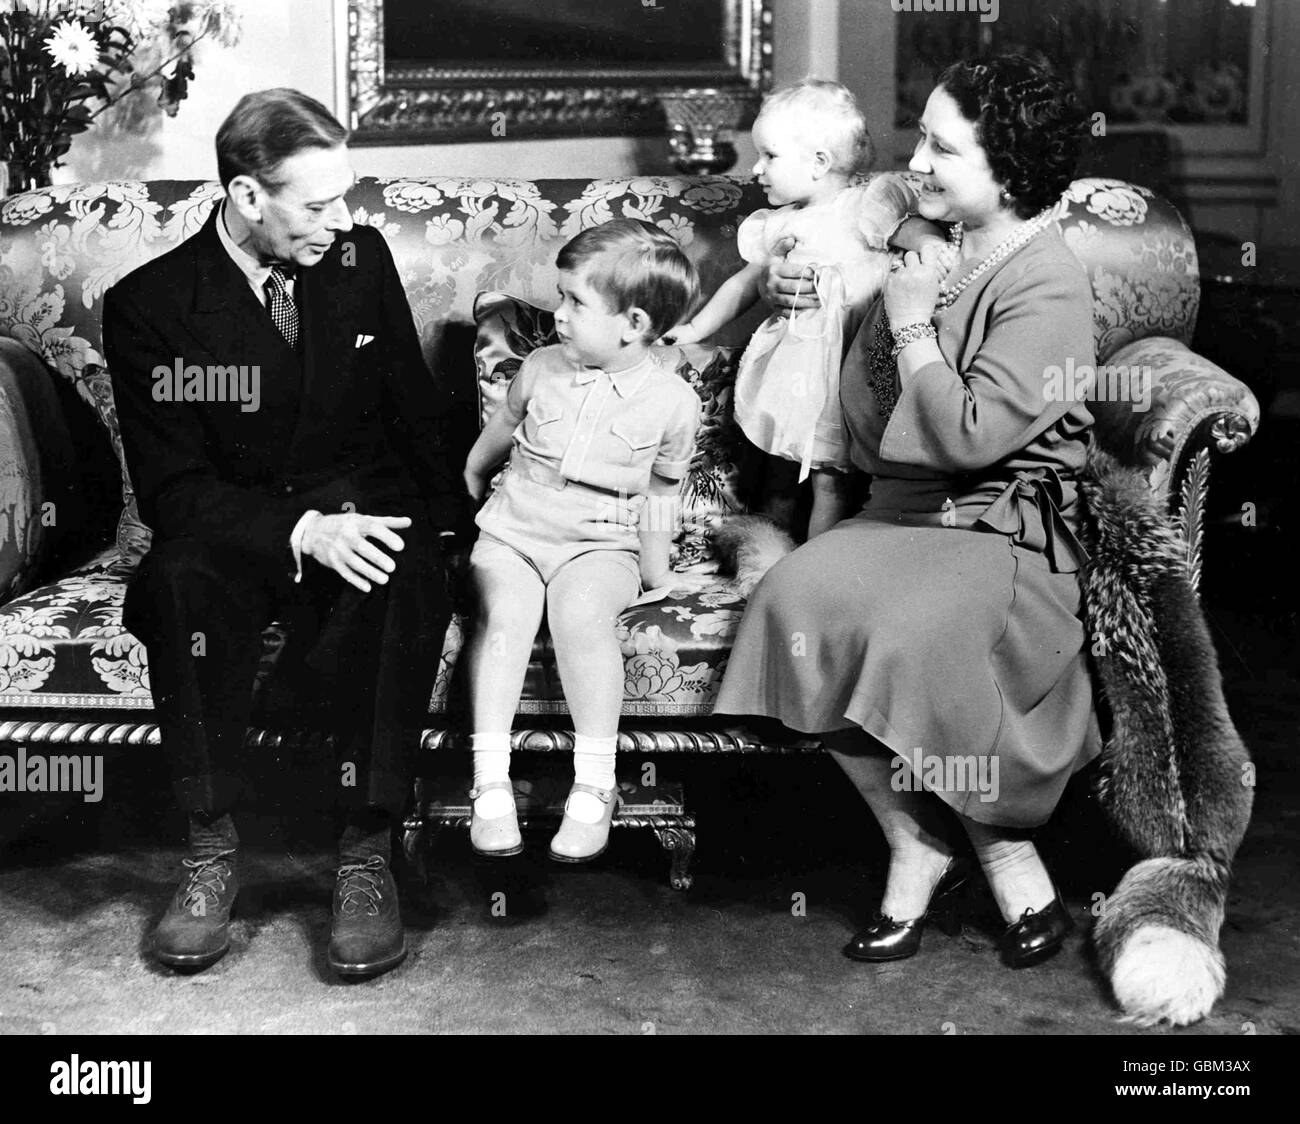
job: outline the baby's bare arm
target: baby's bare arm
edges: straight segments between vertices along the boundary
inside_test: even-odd
[[[758,263],[750,263],[726,280],[702,309],[691,318],[665,334],[664,341],[671,344],[693,343],[710,336],[749,309],[760,298],[764,267]]]

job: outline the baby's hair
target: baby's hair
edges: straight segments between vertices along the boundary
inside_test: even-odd
[[[587,265],[586,281],[610,303],[613,312],[622,313],[634,307],[644,310],[652,322],[645,338],[656,339],[678,323],[696,302],[700,285],[696,269],[675,239],[655,225],[638,219],[617,219],[583,231],[561,248],[557,257],[557,268],[568,272]]]
[[[853,93],[841,83],[813,78],[807,78],[771,93],[761,105],[759,117],[773,112],[791,112],[797,116],[800,134],[808,146],[825,150],[831,155],[834,171],[849,174],[869,168],[874,161],[875,151],[864,116]]]

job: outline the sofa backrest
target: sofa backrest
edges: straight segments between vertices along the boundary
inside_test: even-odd
[[[744,216],[766,204],[762,191],[749,177],[647,176],[613,180],[391,179],[361,178],[349,198],[354,220],[383,230],[400,269],[431,368],[460,386],[472,379],[472,367],[458,368],[469,352],[446,346],[457,331],[469,333],[474,296],[482,290],[504,290],[541,305],[553,305],[556,251],[578,231],[619,216],[652,220],[677,237],[700,270],[705,293],[710,293],[741,264],[735,243],[736,226]],[[104,291],[128,272],[196,233],[222,192],[213,182],[151,181],[58,186],[11,197],[0,203],[0,334],[14,338],[39,355],[103,422],[120,461],[115,411],[101,348],[100,316]],[[1064,238],[1088,269],[1094,292],[1094,319],[1099,360],[1104,361],[1121,345],[1146,336],[1168,336],[1190,343],[1199,297],[1196,250],[1187,226],[1172,205],[1147,190],[1115,180],[1087,179],[1074,182],[1059,206]],[[143,530],[128,519],[119,530],[119,547],[141,550]],[[75,441],[87,431],[70,418]],[[456,370],[444,370],[454,349]]]

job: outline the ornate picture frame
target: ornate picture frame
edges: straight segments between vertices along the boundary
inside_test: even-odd
[[[440,3],[463,20],[470,9],[483,27],[508,26],[520,11],[520,0],[427,0],[417,5],[417,0],[336,0],[341,20],[345,14],[346,47],[340,27],[340,100],[355,144],[424,144],[478,139],[663,134],[666,125],[657,98],[666,91],[702,87],[762,93],[771,84],[771,0],[563,0],[549,5],[575,20],[576,29],[585,16],[607,24],[616,5],[623,20],[656,20],[664,57],[626,61],[592,59],[541,44],[552,58],[502,60],[498,42],[458,35],[460,58],[386,58],[386,34],[415,15],[438,18]],[[692,58],[674,58],[669,40],[683,29],[703,25],[717,31],[717,44],[693,42]],[[684,18],[699,14],[699,5],[718,5],[704,20]],[[558,43],[562,28],[551,26],[547,38]]]

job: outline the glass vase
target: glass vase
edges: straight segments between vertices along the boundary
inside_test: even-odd
[[[50,186],[52,182],[52,163],[47,161],[30,162],[17,159],[0,163],[0,198]]]

